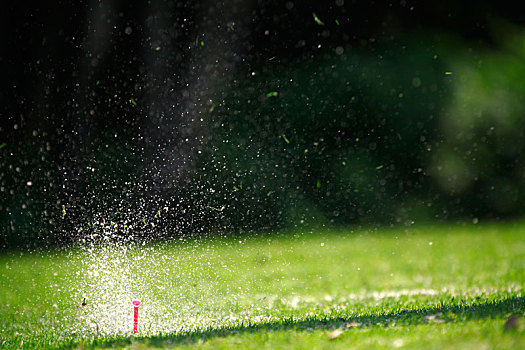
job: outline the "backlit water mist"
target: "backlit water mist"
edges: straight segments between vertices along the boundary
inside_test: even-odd
[[[206,263],[193,254],[191,245],[176,255],[163,253],[156,247],[145,246],[145,238],[168,236],[183,236],[189,227],[197,235],[202,218],[220,219],[222,210],[206,196],[214,192],[213,185],[194,176],[198,158],[210,137],[213,116],[208,110],[221,102],[214,100],[215,92],[234,74],[235,66],[243,61],[239,36],[232,27],[239,25],[232,19],[244,16],[224,5],[204,4],[195,10],[200,23],[180,15],[167,2],[150,5],[142,17],[143,23],[126,22],[126,17],[110,4],[96,5],[90,13],[89,27],[86,31],[84,67],[81,80],[86,88],[80,89],[81,109],[89,110],[90,117],[97,117],[96,106],[91,109],[90,92],[93,82],[104,85],[105,67],[112,64],[115,54],[109,46],[116,36],[143,43],[139,49],[130,53],[130,60],[142,61],[138,73],[145,77],[139,80],[132,74],[125,81],[126,87],[123,91],[115,90],[112,98],[140,115],[133,126],[137,130],[131,135],[130,149],[136,169],[129,169],[129,177],[114,185],[121,193],[98,201],[95,209],[77,216],[78,244],[83,268],[77,272],[81,282],[76,295],[77,300],[88,300],[77,316],[80,329],[97,334],[129,334],[131,314],[130,301],[140,298],[140,334],[155,334],[161,332],[170,332],[213,323],[219,315],[213,313],[213,304],[223,304],[220,295],[213,294],[215,282],[212,271],[205,272]],[[76,157],[83,168],[80,181],[91,182],[90,176],[99,171],[109,172],[84,159],[90,152],[90,139],[98,135],[90,135],[90,122],[79,126],[83,132]],[[197,186],[204,195],[199,198],[190,198],[183,202],[177,195],[183,186]],[[212,302],[208,309],[194,310],[191,305],[203,305],[207,299]],[[98,187],[87,191],[95,197],[105,196]],[[188,275],[194,274],[198,285],[188,285]],[[183,298],[172,298],[177,289]],[[120,138],[120,130],[115,130],[114,138]],[[194,296],[195,300],[188,300],[188,295]]]
[[[362,227],[409,227],[416,223],[456,220],[472,223],[522,217],[525,207],[523,82],[525,67],[521,46],[524,36],[517,12],[495,2],[474,8],[458,3],[461,20],[452,20],[441,4],[428,3],[420,9],[404,1],[394,4],[374,4],[346,1],[296,1],[272,2],[241,0],[191,2],[189,1],[90,1],[80,4],[38,4],[29,9],[15,1],[7,5],[8,41],[0,62],[5,63],[0,124],[0,250],[27,251],[60,247],[71,248],[74,270],[68,279],[76,281],[71,315],[84,334],[128,334],[134,298],[142,300],[140,332],[152,334],[208,325],[238,314],[265,318],[280,298],[272,290],[252,301],[243,300],[244,289],[262,281],[230,263],[224,254],[215,261],[199,258],[198,250],[237,247],[229,253],[242,255],[244,239],[287,232],[294,237],[289,254],[305,233],[344,228],[350,233]],[[251,264],[263,266],[271,257],[260,253]],[[221,276],[233,276],[245,283],[221,283]],[[288,297],[305,282],[294,277]],[[475,13],[490,8],[490,19]],[[284,302],[297,305],[293,296]],[[177,248],[165,249],[174,240]]]

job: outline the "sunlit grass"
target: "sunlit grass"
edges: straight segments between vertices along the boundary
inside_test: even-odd
[[[517,328],[504,331],[504,324],[512,314],[524,315],[525,309],[525,224],[494,224],[396,228],[376,230],[339,230],[260,235],[248,238],[216,238],[147,245],[111,244],[93,247],[83,246],[68,251],[0,256],[0,347],[127,346],[131,344],[166,347],[189,344],[202,347],[283,348],[349,347],[358,348],[407,346],[417,348],[478,347],[517,348],[525,346],[525,319],[519,320]],[[137,337],[132,335],[132,298],[142,299]],[[86,297],[86,306],[80,305]]]

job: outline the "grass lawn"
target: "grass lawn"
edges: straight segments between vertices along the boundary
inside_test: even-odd
[[[204,239],[142,245],[116,244],[93,246],[86,243],[67,251],[4,254],[0,256],[0,348],[129,347],[135,349],[155,347],[240,348],[331,348],[355,349],[386,348],[482,348],[512,349],[525,348],[525,223],[507,224],[418,226],[375,230],[334,230],[265,235],[247,238]],[[141,299],[138,335],[131,335],[133,323],[132,299]],[[520,315],[516,322],[508,321],[512,315]]]

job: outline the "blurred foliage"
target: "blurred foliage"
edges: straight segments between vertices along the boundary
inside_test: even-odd
[[[224,43],[251,37],[248,30],[231,21],[217,38],[195,35],[186,29],[156,33],[153,19],[146,23],[148,38],[138,42],[147,59],[138,58],[135,44],[125,40],[135,32],[128,26],[108,45],[111,54],[76,56],[87,67],[69,77],[55,62],[51,73],[36,69],[40,101],[19,100],[31,111],[0,126],[0,248],[70,243],[86,232],[111,228],[117,237],[130,235],[170,237],[205,233],[238,232],[345,225],[410,225],[413,221],[505,219],[523,215],[525,207],[525,134],[525,30],[509,21],[492,19],[486,32],[491,38],[475,42],[438,28],[366,39],[337,34],[336,27],[352,25],[331,13],[316,12],[325,25],[313,20],[310,9],[293,12],[308,22],[304,31],[318,34],[314,39],[328,42],[302,49],[304,33],[293,32],[275,53],[267,48],[279,44],[279,36],[267,36],[262,28],[254,27],[253,40],[262,50],[240,47],[244,55],[224,53]],[[191,59],[183,60],[184,40],[194,43]],[[181,19],[172,12],[165,11],[165,23]],[[93,52],[100,37],[85,40]],[[164,50],[166,38],[171,38],[174,51]],[[165,61],[179,66],[164,67]]]
[[[267,62],[254,74],[248,71],[233,80],[231,90],[218,94],[226,98],[209,112],[219,116],[211,118],[206,154],[200,162],[208,183],[212,183],[217,201],[231,209],[232,215],[247,217],[253,227],[298,226],[315,223],[336,224],[408,223],[419,220],[503,218],[523,213],[523,155],[525,122],[522,98],[524,90],[525,64],[517,52],[520,46],[507,50],[507,41],[520,42],[519,33],[511,35],[500,47],[467,49],[467,44],[447,37],[438,45],[425,45],[425,37],[413,36],[402,42],[384,45],[371,55],[367,49],[348,47],[325,52],[321,58],[283,65]],[[246,222],[233,220],[234,225],[245,227]]]

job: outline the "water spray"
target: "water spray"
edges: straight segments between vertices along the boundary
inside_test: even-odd
[[[133,332],[135,335],[138,331],[138,314],[139,306],[141,305],[141,301],[137,300],[134,300],[132,303],[134,307],[134,319]]]

